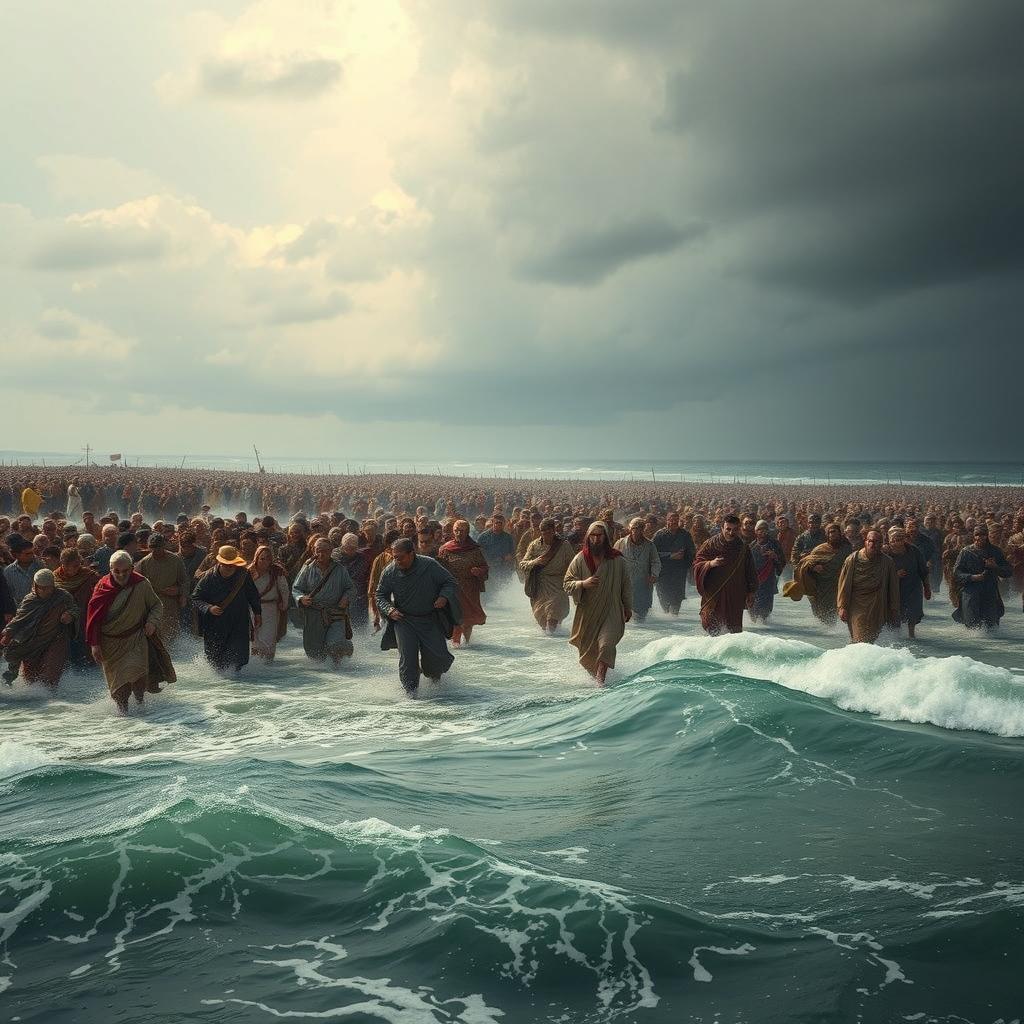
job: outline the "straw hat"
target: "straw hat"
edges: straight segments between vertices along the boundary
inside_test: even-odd
[[[231,565],[241,567],[248,565],[245,559],[241,557],[237,549],[231,545],[225,545],[219,548],[216,558],[217,562],[224,565]]]

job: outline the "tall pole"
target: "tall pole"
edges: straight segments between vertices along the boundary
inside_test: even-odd
[[[253,447],[256,458],[257,464],[261,473],[263,472],[263,468],[260,460],[259,453],[254,443]]]

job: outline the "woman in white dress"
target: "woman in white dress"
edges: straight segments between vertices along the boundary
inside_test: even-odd
[[[287,613],[290,591],[287,575],[283,566],[273,560],[273,552],[269,546],[261,545],[255,552],[249,570],[260,596],[262,611],[261,625],[253,630],[251,654],[272,662],[276,652],[276,645],[285,634],[287,626]]]

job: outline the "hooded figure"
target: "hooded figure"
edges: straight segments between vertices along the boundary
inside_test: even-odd
[[[9,685],[16,678],[20,668],[27,682],[40,682],[52,688],[57,686],[67,661],[70,639],[75,634],[80,610],[71,594],[57,587],[53,571],[42,569],[34,573],[32,589],[22,600],[17,612],[0,634],[9,667],[2,676]]]
[[[604,686],[608,670],[615,666],[617,644],[623,637],[625,624],[632,616],[632,585],[623,555],[613,547],[611,533],[603,521],[595,521],[588,529],[582,550],[574,556],[565,573],[563,587],[576,604],[570,643],[578,649],[580,664]]]

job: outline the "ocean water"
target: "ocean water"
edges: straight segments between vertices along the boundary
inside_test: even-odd
[[[309,665],[290,636],[274,666],[252,666],[238,679],[217,678],[188,647],[178,650],[180,681],[126,720],[117,718],[97,677],[69,677],[51,699],[20,684],[0,696],[0,1020],[45,1023],[379,1021],[395,1024],[517,1024],[523,1022],[1009,1021],[1024,1013],[1024,739],[1024,679],[1018,669],[1024,618],[1015,600],[999,637],[965,638],[950,622],[944,597],[930,604],[916,644],[847,648],[841,633],[816,627],[805,604],[782,601],[774,626],[712,641],[695,631],[696,601],[689,600],[679,621],[656,618],[628,630],[610,688],[598,691],[578,667],[564,636],[540,636],[520,593],[489,595],[490,618],[448,676],[415,702],[402,698],[394,659],[364,635],[353,662],[338,673]]]
[[[999,462],[879,461],[845,461],[629,460],[607,459],[591,463],[581,460],[492,460],[440,461],[431,453],[420,458],[370,459],[355,455],[277,457],[271,453],[263,455],[262,463],[269,472],[321,474],[377,474],[414,473],[462,477],[531,478],[573,480],[646,481],[704,483],[797,484],[925,484],[1024,487],[1024,464]],[[124,453],[124,465],[158,466],[171,468],[220,469],[256,472],[258,467],[253,454],[225,454]],[[82,462],[82,452],[25,452],[0,450],[2,464],[65,466]],[[94,454],[96,462],[107,457]]]

